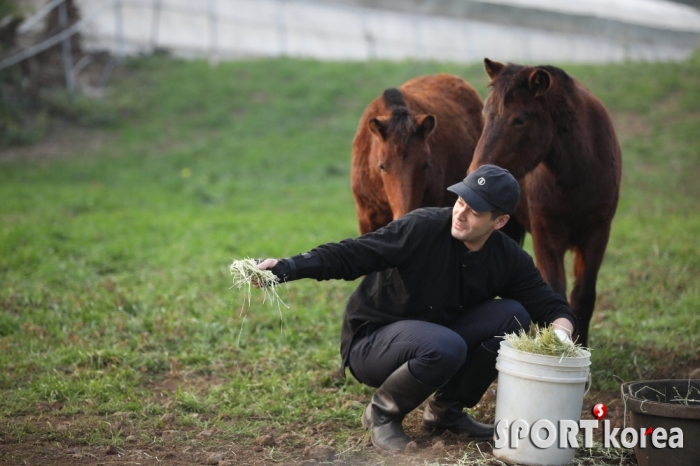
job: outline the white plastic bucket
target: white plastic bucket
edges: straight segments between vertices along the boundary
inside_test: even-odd
[[[564,465],[574,458],[575,448],[567,447],[561,449],[559,439],[561,420],[571,420],[578,424],[580,418],[584,396],[590,387],[590,352],[583,350],[583,356],[562,358],[554,356],[537,355],[516,350],[506,341],[501,341],[496,367],[499,371],[495,418],[497,429],[494,440],[499,438],[499,421],[507,419],[509,428],[515,420],[524,420],[530,428],[539,420],[549,420],[555,427],[556,440],[550,447],[542,448],[532,443],[533,434],[543,439],[549,439],[547,430],[531,431],[523,438],[517,438],[517,446],[511,443],[511,429],[506,430],[507,440],[502,448],[496,448],[498,442],[494,442],[493,455],[502,460],[529,465]]]

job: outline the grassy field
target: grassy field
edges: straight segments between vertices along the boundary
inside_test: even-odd
[[[284,257],[309,250],[318,244],[358,235],[349,181],[350,146],[361,111],[379,92],[420,74],[449,71],[465,78],[485,96],[487,80],[481,65],[464,66],[429,63],[325,63],[290,60],[245,61],[210,67],[207,63],[153,58],[132,60],[112,82],[110,95],[99,102],[55,96],[55,105],[77,110],[78,124],[64,124],[39,145],[0,151],[0,464],[105,464],[138,457],[146,463],[159,455],[174,464],[201,463],[216,450],[237,465],[301,460],[304,448],[330,444],[344,461],[390,461],[367,448],[359,417],[372,392],[351,379],[337,377],[340,321],[346,298],[358,283],[299,281],[280,290],[287,309],[267,305],[254,293],[252,307],[242,307],[244,293],[231,288],[228,263],[242,257]],[[620,380],[685,377],[700,364],[700,280],[700,182],[700,58],[680,64],[561,65],[592,90],[612,112],[625,157],[622,194],[598,288],[598,303],[591,332],[593,391],[605,402],[618,398]],[[269,433],[277,446],[258,446],[255,439]],[[470,447],[455,437],[458,457]]]

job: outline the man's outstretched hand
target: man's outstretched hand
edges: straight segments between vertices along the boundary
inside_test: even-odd
[[[261,270],[268,270],[272,268],[276,265],[277,265],[278,261],[277,259],[269,258],[268,258],[257,264],[257,267]],[[260,288],[260,284],[257,282],[253,281],[252,283],[255,288]]]

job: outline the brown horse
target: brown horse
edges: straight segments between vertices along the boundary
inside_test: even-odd
[[[412,79],[398,88],[387,89],[369,104],[362,116],[353,142],[351,180],[361,234],[373,231],[416,208],[428,206],[449,206],[455,202],[456,196],[446,190],[448,186],[462,180],[465,175],[482,129],[482,101],[476,91],[461,78],[446,74],[438,74]]]
[[[488,163],[498,165],[509,170],[521,183],[521,198],[514,214],[515,218],[532,236],[537,264],[544,278],[553,290],[566,298],[566,275],[564,267],[564,256],[567,250],[574,250],[574,284],[570,300],[571,308],[579,319],[578,334],[580,344],[587,344],[589,323],[595,306],[597,275],[602,262],[618,200],[621,177],[621,151],[609,116],[603,105],[585,88],[561,69],[550,66],[529,67],[512,64],[505,65],[485,59],[485,69],[491,80],[491,91],[484,104],[485,126],[469,170]]]

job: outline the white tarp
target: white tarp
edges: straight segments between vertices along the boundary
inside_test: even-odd
[[[88,49],[103,49],[130,54],[149,52],[156,48],[168,49],[177,56],[207,56],[213,59],[228,59],[245,56],[290,56],[334,60],[361,60],[371,58],[397,60],[409,58],[469,62],[481,60],[486,57],[504,61],[547,62],[603,62],[627,60],[674,60],[689,57],[692,47],[681,48],[664,44],[621,42],[591,34],[566,33],[467,20],[460,18],[447,18],[303,0],[76,0],[83,18],[92,18],[82,34],[84,47]],[[587,3],[556,0],[482,0],[492,2],[564,5]],[[657,3],[650,0],[600,0],[600,4],[627,4]],[[590,0],[591,5],[599,0]]]
[[[487,3],[511,6],[528,9],[535,9],[582,16],[590,16],[663,29],[696,32],[700,32],[700,12],[696,9],[686,5],[662,0],[513,0],[472,0],[482,3]]]

